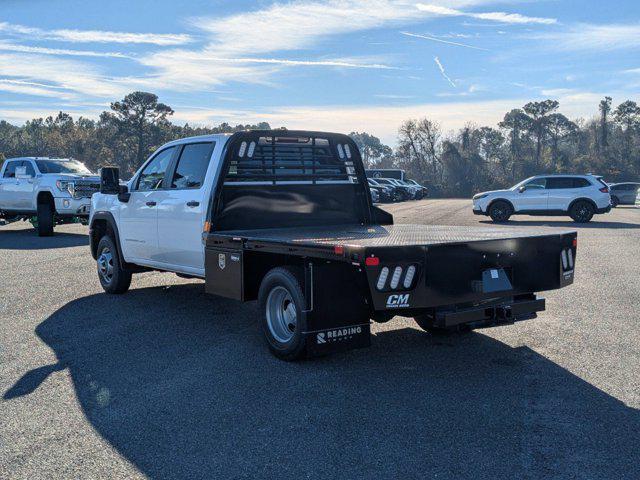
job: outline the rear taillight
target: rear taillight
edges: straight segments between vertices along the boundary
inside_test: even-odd
[[[405,268],[398,266],[383,267],[380,272],[376,282],[376,287],[379,291],[398,290],[410,290],[414,286],[417,276],[417,265],[410,265]]]
[[[561,251],[561,256],[562,268],[564,271],[568,271],[573,270],[574,266],[574,261],[573,252],[571,248],[566,248]]]
[[[602,193],[609,193],[609,189],[608,187],[604,187],[599,189]]]

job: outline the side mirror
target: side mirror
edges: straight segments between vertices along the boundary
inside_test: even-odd
[[[120,202],[126,203],[129,201],[131,194],[128,190],[128,187],[125,185],[120,185],[119,188],[118,197],[117,197]]]
[[[120,194],[119,173],[119,169],[116,167],[104,167],[100,169],[100,193],[105,194]]]
[[[526,190],[526,186],[523,186],[519,187],[519,192],[522,193]]]

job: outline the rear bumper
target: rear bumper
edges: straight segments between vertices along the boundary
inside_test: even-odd
[[[537,313],[545,310],[545,300],[532,295],[528,298],[500,302],[487,306],[477,306],[452,310],[436,311],[433,320],[433,327],[447,328],[462,325],[473,325],[477,327],[487,327],[535,318]]]
[[[613,206],[609,205],[607,207],[601,208],[596,209],[596,214],[603,214],[608,213],[611,211],[612,207]]]

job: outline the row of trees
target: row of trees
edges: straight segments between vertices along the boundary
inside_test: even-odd
[[[133,92],[120,101],[111,104],[111,110],[103,112],[97,121],[81,117],[75,121],[70,115],[60,112],[56,117],[40,118],[28,121],[21,127],[15,126],[5,121],[0,121],[0,159],[18,156],[43,156],[80,159],[93,171],[104,165],[117,165],[124,172],[133,173],[156,148],[169,141],[189,136],[217,133],[230,133],[241,130],[260,128],[270,128],[268,123],[259,123],[255,125],[240,125],[232,126],[226,123],[210,128],[195,128],[188,125],[181,126],[170,123],[169,118],[174,112],[171,107],[159,102],[156,95],[145,92]]]
[[[407,120],[399,128],[397,146],[394,150],[374,136],[364,132],[352,132],[351,136],[358,145],[366,166],[380,168],[402,168],[414,179],[429,186],[432,193],[444,196],[467,196],[475,191],[508,186],[527,176],[540,173],[598,173],[611,181],[640,179],[640,107],[629,99],[613,108],[611,97],[606,97],[599,103],[599,115],[589,120],[571,120],[558,111],[560,105],[554,100],[532,102],[506,113],[497,128],[468,124],[457,132],[445,134],[437,122],[425,118]],[[156,95],[144,92],[133,92],[120,101],[111,104],[111,110],[103,112],[97,121],[81,117],[76,120],[61,111],[56,117],[32,119],[19,127],[0,120],[0,159],[15,156],[73,157],[81,160],[94,170],[103,165],[117,165],[125,172],[132,172],[160,145],[175,138],[212,133],[227,133],[252,128],[270,128],[267,123],[232,126],[226,123],[210,128],[197,128],[175,125],[168,119],[174,112],[171,107],[159,102]]]
[[[353,137],[359,145],[368,166],[382,168],[403,168],[411,177],[430,186],[431,192],[446,196],[466,196],[476,191],[505,187],[534,174],[557,173],[594,173],[602,175],[609,181],[640,180],[640,107],[633,101],[627,100],[613,108],[611,97],[606,97],[599,103],[599,116],[590,119],[571,120],[558,111],[559,103],[553,99],[528,103],[522,108],[507,112],[497,128],[468,124],[457,132],[444,135],[438,123],[425,118],[407,120],[399,127],[397,148],[393,152],[376,138],[364,133],[352,133]]]

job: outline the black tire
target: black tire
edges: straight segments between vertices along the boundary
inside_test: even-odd
[[[492,203],[489,209],[489,215],[494,222],[500,223],[508,221],[513,212],[513,209],[509,203],[505,201],[499,200]]]
[[[105,235],[101,239],[98,245],[97,252],[97,265],[98,277],[101,284],[106,293],[113,294],[120,294],[124,293],[129,289],[133,274],[129,271],[123,270],[120,261],[117,248],[114,241],[109,235]],[[107,273],[110,269],[110,275]]]
[[[266,274],[260,286],[258,297],[262,330],[270,350],[276,357],[288,361],[298,360],[306,355],[305,337],[303,333],[307,330],[307,320],[305,310],[306,304],[300,280],[301,273],[294,269],[277,267],[271,270]]]
[[[54,209],[52,203],[48,202],[38,203],[37,208],[37,217],[38,223],[37,227],[38,235],[42,237],[47,236],[53,235],[54,221]]]
[[[611,202],[612,208],[616,208],[619,204],[619,199],[615,196],[611,196]]]
[[[571,207],[569,213],[570,217],[577,223],[585,223],[589,222],[592,218],[595,212],[595,210],[592,204],[586,201],[581,200],[574,203]]]
[[[426,315],[419,317],[414,317],[414,319],[420,328],[435,336],[445,336],[457,334],[467,332],[471,330],[471,328],[464,325],[460,325],[453,327],[443,328],[445,327],[437,327],[433,326],[432,321],[432,317]]]

